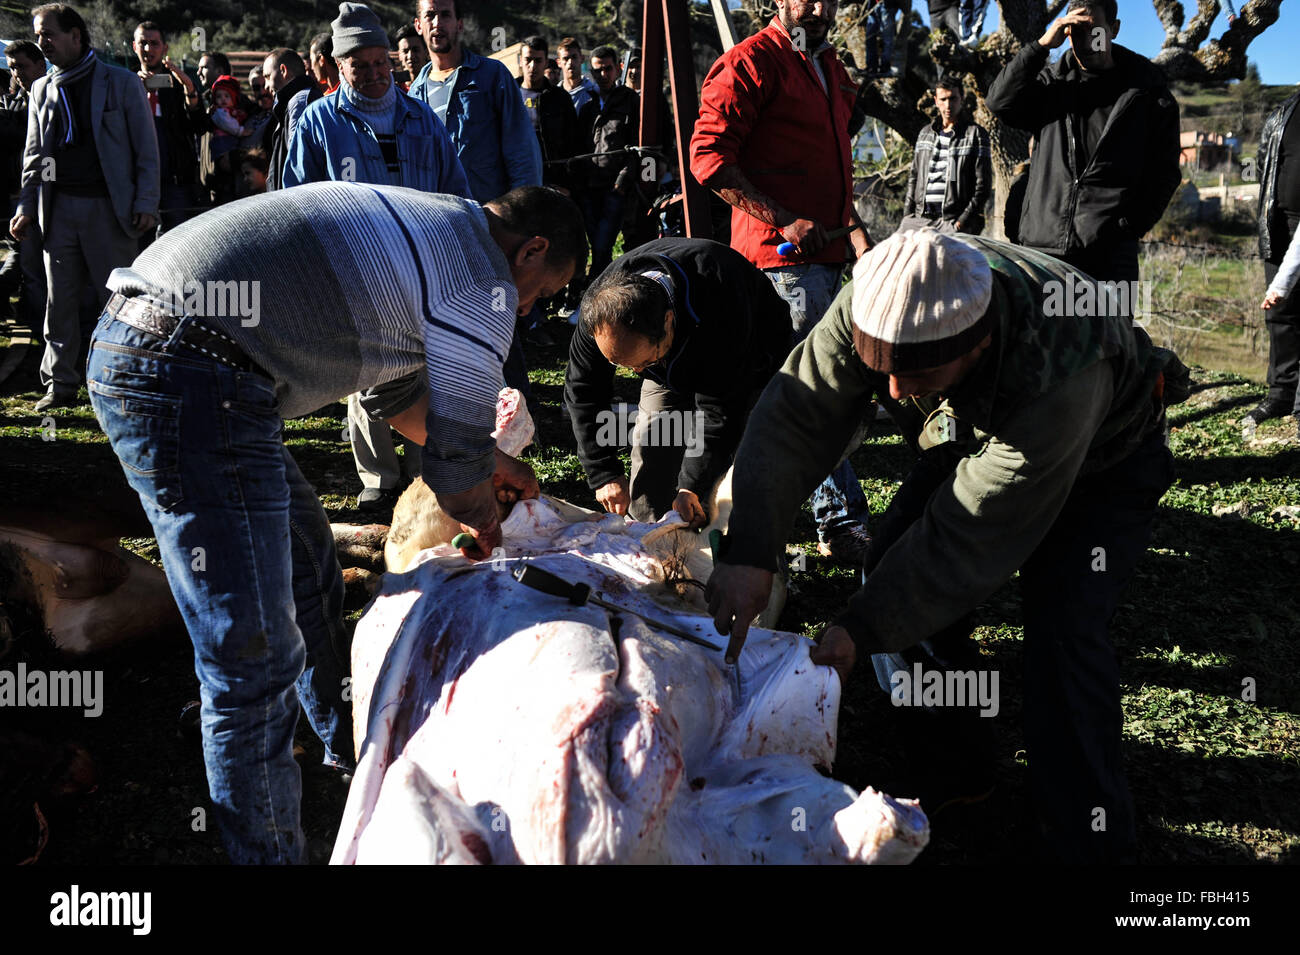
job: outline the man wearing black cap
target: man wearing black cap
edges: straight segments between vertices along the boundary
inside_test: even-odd
[[[1004,68],[990,88],[985,102],[990,112],[1008,125],[1034,133],[1037,145],[1029,176],[1019,228],[1019,242],[1066,260],[1092,278],[1105,281],[1134,281],[1139,278],[1138,242],[1159,219],[1180,180],[1179,108],[1160,69],[1143,57],[1113,42],[1120,30],[1116,0],[1071,0],[1068,12],[1053,22],[1038,40],[1028,43]],[[1070,50],[1050,65],[1048,56],[1069,38]]]

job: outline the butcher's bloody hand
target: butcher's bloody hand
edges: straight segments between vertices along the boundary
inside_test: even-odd
[[[619,515],[627,514],[630,503],[630,493],[627,478],[620,478],[607,484],[596,490],[596,499],[606,511]]]
[[[706,588],[709,612],[714,618],[715,629],[721,635],[731,634],[725,657],[727,664],[734,664],[745,643],[750,623],[768,605],[773,581],[773,573],[757,567],[720,563],[715,568]]]
[[[688,489],[680,489],[673,503],[672,508],[691,528],[698,528],[703,526],[708,522],[707,515],[698,495]]]
[[[491,480],[496,493],[496,499],[504,503],[512,503],[517,500],[538,498],[540,492],[535,473],[530,465],[506,454],[497,448],[495,469]]]
[[[796,219],[779,229],[781,235],[795,246],[798,253],[805,256],[813,255],[820,251],[829,241],[826,230],[819,222],[809,219]]]
[[[461,548],[461,554],[473,560],[482,560],[490,557],[493,549],[501,545],[502,537],[497,510],[497,499],[493,485],[494,479],[490,478],[464,492],[435,494],[439,505],[443,511],[460,523],[462,528],[476,538],[475,546],[471,548]]]
[[[826,629],[815,647],[810,652],[810,659],[814,664],[834,667],[839,675],[842,687],[846,683],[856,661],[856,647],[849,632],[840,626],[831,626]]]

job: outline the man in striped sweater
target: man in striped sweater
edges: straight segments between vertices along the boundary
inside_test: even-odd
[[[222,206],[169,232],[107,283],[114,294],[94,334],[87,372],[92,406],[155,530],[165,571],[194,645],[210,796],[232,862],[303,862],[306,850],[299,822],[300,774],[291,752],[299,702],[325,746],[327,764],[352,765],[347,647],[342,622],[342,582],[326,514],[283,443],[283,419],[306,414],[356,391],[387,383],[371,409],[422,447],[422,475],[442,507],[478,538],[466,556],[484,558],[501,539],[495,493],[503,487],[525,498],[538,494],[532,469],[494,449],[495,401],[517,314],[564,287],[588,254],[582,216],[571,200],[541,186],[515,190],[487,204],[402,187],[318,182]]]

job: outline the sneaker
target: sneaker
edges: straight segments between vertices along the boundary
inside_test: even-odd
[[[1248,425],[1251,421],[1256,426],[1264,421],[1285,416],[1290,413],[1291,408],[1279,401],[1266,399],[1248,413],[1241,423]]]
[[[357,509],[366,513],[379,513],[392,510],[400,493],[397,489],[365,488],[357,497]]]
[[[818,552],[824,557],[830,558],[837,563],[861,568],[872,539],[869,531],[865,525],[855,523],[832,535],[828,541],[818,543]]]
[[[576,308],[565,305],[558,309],[556,314],[558,318],[568,320],[577,310]]]
[[[43,412],[51,409],[73,407],[78,405],[75,392],[63,392],[51,390],[35,404],[35,412]]]

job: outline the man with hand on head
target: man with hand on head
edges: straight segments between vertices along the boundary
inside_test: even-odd
[[[1098,281],[1135,281],[1139,278],[1138,241],[1159,219],[1180,181],[1179,108],[1160,69],[1145,58],[1113,42],[1120,29],[1117,0],[1070,0],[1067,13],[1053,22],[1039,39],[1029,43],[1006,65],[990,87],[985,103],[990,112],[1007,125],[1033,133],[1036,144],[1019,225],[1019,243],[1059,257]],[[1070,49],[1049,65],[1049,55],[1068,38]]]
[[[579,456],[599,503],[612,513],[629,514],[638,521],[655,521],[672,509],[695,528],[708,523],[707,505],[715,485],[730,465],[752,403],[788,353],[790,320],[787,306],[763,275],[732,249],[705,239],[666,238],[647,243],[615,260],[587,291],[582,303],[580,324],[571,339],[564,398],[577,441]],[[622,428],[608,427],[615,366],[628,368],[643,377],[633,439],[631,481],[624,475],[619,458]]]
[[[539,493],[530,467],[499,452],[492,436],[504,360],[517,313],[564,286],[587,253],[581,215],[571,201],[544,187],[516,190],[482,206],[467,199],[389,186],[331,182],[286,189],[230,203],[204,215],[203,227],[169,232],[109,281],[114,294],[93,337],[87,376],[96,415],[156,533],[165,572],[192,641],[201,691],[204,755],[214,812],[229,856],[235,863],[302,863],[306,853],[299,817],[300,774],[291,752],[300,703],[326,748],[326,763],[347,769],[353,762],[342,580],[327,516],[283,443],[284,419],[316,410],[358,390],[384,385],[367,410],[393,424],[420,447],[421,474],[442,508],[476,538],[464,555],[483,560],[501,540],[497,494],[528,498]]]
[[[824,632],[812,657],[848,677],[858,657],[872,656],[878,681],[887,692],[911,675],[909,663],[940,671],[981,669],[968,616],[1019,569],[1024,609],[1025,735],[1029,750],[1031,796],[1045,855],[1058,862],[1129,862],[1135,853],[1134,814],[1122,768],[1119,674],[1108,626],[1150,535],[1157,503],[1173,480],[1172,458],[1164,442],[1163,382],[1169,357],[1125,316],[1050,318],[1043,298],[1068,281],[1069,266],[1049,256],[990,240],[921,230],[897,233],[857,262],[852,282],[767,387],[752,415],[736,459],[730,529],[707,592],[718,632],[732,635],[726,657],[736,659],[753,617],[763,608],[799,504],[841,449],[873,395],[884,393],[921,411],[922,430],[906,434],[922,452],[879,524],[864,567],[864,584]],[[993,778],[986,724],[971,710],[948,705],[907,711],[930,746],[927,759],[911,761],[933,773],[928,790],[969,801],[987,794]],[[1106,810],[1106,831],[1094,829],[1096,806]]]

